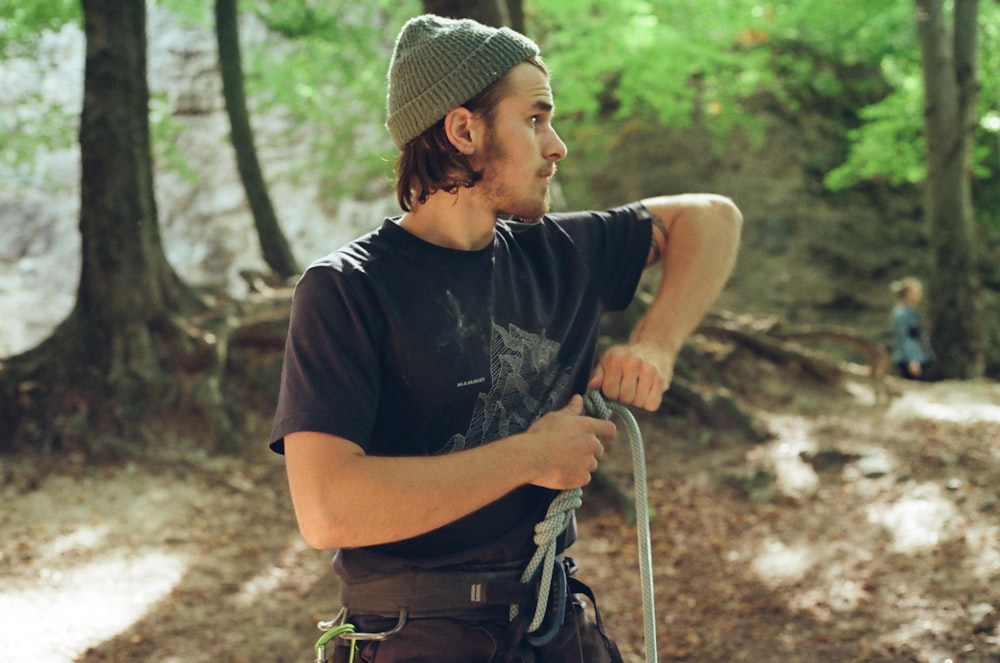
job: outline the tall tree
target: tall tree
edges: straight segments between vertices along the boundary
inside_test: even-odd
[[[275,273],[285,278],[295,275],[299,270],[292,251],[278,221],[259,162],[247,109],[238,26],[237,0],[215,0],[216,31],[226,110],[230,121],[230,137],[235,151],[238,168],[257,231],[264,260]]]
[[[950,25],[941,0],[915,0],[917,29],[922,62],[925,106],[924,131],[927,153],[926,209],[932,265],[929,287],[928,315],[941,370],[949,378],[972,378],[982,376],[984,371],[984,337],[975,252],[971,187],[972,146],[976,125],[976,101],[978,92],[977,29],[978,0],[955,0]]]
[[[81,162],[81,203],[79,225],[82,241],[82,263],[75,307],[49,338],[33,349],[7,361],[0,376],[0,449],[13,448],[16,439],[42,443],[53,449],[102,450],[101,439],[119,439],[138,431],[135,422],[161,415],[173,416],[184,403],[196,400],[218,435],[230,436],[217,377],[178,380],[178,374],[204,375],[220,361],[213,335],[197,330],[189,320],[206,308],[169,265],[162,248],[154,197],[146,67],[146,0],[82,0],[86,48],[83,102],[79,131]]]

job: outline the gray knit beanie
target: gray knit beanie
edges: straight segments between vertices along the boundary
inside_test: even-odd
[[[539,53],[538,46],[528,38],[508,28],[492,28],[469,19],[455,20],[428,14],[411,19],[404,25],[397,38],[388,70],[387,125],[395,143],[400,149],[455,108],[466,102],[505,74],[509,69]]]

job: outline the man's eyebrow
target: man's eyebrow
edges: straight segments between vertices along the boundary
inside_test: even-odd
[[[550,113],[554,112],[554,104],[545,101],[539,100],[534,103],[534,109]]]

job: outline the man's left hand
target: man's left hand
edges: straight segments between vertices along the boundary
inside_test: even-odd
[[[639,343],[627,343],[609,347],[601,357],[588,384],[588,389],[600,389],[605,397],[623,404],[642,408],[654,412],[661,406],[663,394],[669,387],[672,379],[674,364],[674,355],[653,346]]]

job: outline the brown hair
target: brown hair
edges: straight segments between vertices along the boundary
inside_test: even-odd
[[[422,204],[435,192],[441,190],[454,194],[460,187],[471,188],[482,178],[482,172],[474,170],[470,165],[466,156],[460,153],[451,143],[446,135],[443,118],[405,145],[398,158],[396,166],[396,189],[397,199],[403,211],[410,211],[414,203]],[[492,132],[497,106],[508,93],[508,74],[506,74],[461,105],[485,120],[488,132]],[[540,56],[533,56],[524,61],[537,67],[548,76],[548,71]]]

